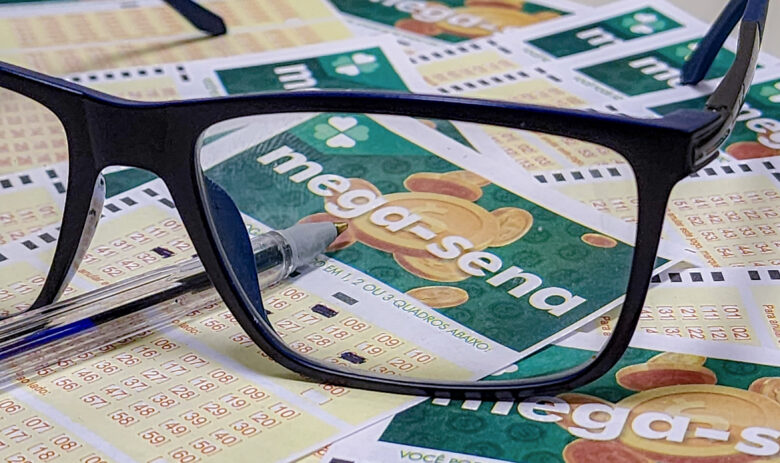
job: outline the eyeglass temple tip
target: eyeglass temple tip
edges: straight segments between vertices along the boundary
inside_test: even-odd
[[[224,35],[227,31],[226,25],[223,19],[218,15],[191,0],[165,0],[166,3],[178,12],[194,26],[200,30],[212,36]]]

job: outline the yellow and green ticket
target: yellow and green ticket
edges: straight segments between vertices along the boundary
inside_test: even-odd
[[[358,463],[378,461],[398,463],[411,461],[489,463],[545,461],[574,463],[611,460],[626,462],[688,461],[775,461],[780,450],[777,440],[780,435],[780,367],[776,355],[734,360],[725,348],[716,353],[690,340],[642,334],[636,336],[618,364],[597,381],[573,391],[553,396],[532,397],[512,402],[451,401],[446,399],[428,400],[380,424],[331,445],[325,461],[346,461]],[[544,373],[544,365],[574,366],[590,357],[596,344],[581,339],[569,341],[565,346],[550,346],[541,355],[547,356],[546,362],[518,363],[486,381],[509,379],[518,374]]]
[[[0,29],[0,59],[51,74],[59,75],[90,70],[162,64],[280,49],[347,38],[353,34],[330,3],[322,0],[300,0],[293,2],[258,1],[249,3],[239,0],[218,0],[209,2],[208,7],[224,17],[231,34],[207,39],[171,7],[160,2],[141,0],[132,3],[120,4],[110,1],[69,2],[3,6]]]

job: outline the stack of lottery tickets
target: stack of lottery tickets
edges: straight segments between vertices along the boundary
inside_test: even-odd
[[[615,368],[594,383],[567,393],[512,402],[455,401],[377,393],[301,380],[262,354],[218,298],[201,301],[171,325],[61,359],[29,375],[19,375],[0,394],[0,460],[10,462],[290,462],[582,463],[601,461],[699,463],[780,461],[780,60],[763,51],[743,108],[719,158],[675,187],[668,205],[656,273],[630,348]],[[586,280],[587,294],[561,289],[564,302],[549,312],[568,316],[566,324],[539,325],[540,303],[527,316],[507,316],[501,327],[465,323],[502,298],[482,277],[420,253],[424,246],[375,229],[357,212],[316,271],[263,292],[265,306],[284,307],[270,320],[302,349],[326,338],[338,349],[361,349],[385,370],[409,364],[419,374],[446,370],[474,380],[515,379],[530,353],[553,365],[589,355],[610,336],[620,312],[620,296],[598,286],[599,260],[577,250],[629,249],[637,217],[637,193],[630,166],[614,151],[564,138],[497,127],[361,115],[328,117],[307,112],[268,129],[234,120],[204,148],[223,154],[212,174],[241,192],[250,183],[267,198],[268,206],[241,207],[249,227],[261,231],[334,218],[334,207],[270,164],[293,133],[300,151],[325,172],[338,173],[396,206],[434,215],[440,228],[481,244],[480,256],[504,261],[500,271],[539,259],[579,262],[579,269],[559,274],[562,288]],[[224,17],[230,33],[206,40],[161,0],[0,1],[0,60],[61,77],[122,98],[157,101],[309,89],[354,89],[451,95],[654,118],[682,108],[700,108],[731,63],[737,43],[728,39],[703,83],[693,87],[680,85],[680,68],[710,26],[664,0],[621,0],[594,9],[569,0],[202,0],[204,6]],[[49,127],[55,122],[0,88],[0,311],[3,316],[27,310],[42,285],[55,244],[68,178],[67,142]],[[73,297],[190,257],[194,250],[164,183],[146,171],[119,167],[104,172],[107,186],[103,215],[83,262],[62,297]],[[391,349],[405,342],[403,332],[375,325],[331,293],[346,294],[359,284],[396,301],[397,317],[410,317],[451,334],[438,351]],[[339,315],[316,327],[292,316],[317,304],[341,307]],[[568,245],[539,244],[542,224],[563,237]],[[524,251],[523,244],[536,241],[545,253]],[[375,169],[364,157],[383,152]],[[418,152],[417,165],[404,156]]]

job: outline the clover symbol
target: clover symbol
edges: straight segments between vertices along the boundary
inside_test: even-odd
[[[628,27],[631,32],[644,35],[651,34],[665,26],[665,22],[659,18],[655,13],[639,12],[628,18],[624,19],[623,24],[624,26]]]
[[[772,82],[762,86],[759,92],[760,95],[768,98],[771,102],[776,103],[780,102],[780,82],[776,82],[773,86]]]
[[[349,56],[341,56],[339,57],[331,63],[337,73],[353,77],[363,73],[370,73],[376,70],[379,66],[374,55],[362,52],[356,52]]]
[[[686,44],[682,44],[678,46],[674,49],[674,55],[687,61],[698,46],[698,43],[694,41],[695,42],[690,42]]]
[[[354,147],[357,141],[364,141],[368,139],[368,127],[363,125],[359,125],[357,119],[353,117],[347,117],[333,116],[328,119],[327,124],[322,123],[315,126],[315,130],[314,137],[320,140],[326,140],[326,145],[332,148],[350,148]]]

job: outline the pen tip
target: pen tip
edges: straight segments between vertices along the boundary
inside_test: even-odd
[[[343,232],[347,230],[348,226],[348,222],[335,222],[334,224],[336,228],[337,232],[337,236],[342,234]]]

